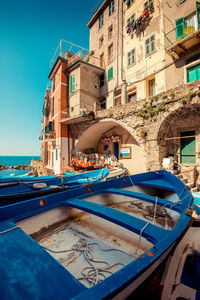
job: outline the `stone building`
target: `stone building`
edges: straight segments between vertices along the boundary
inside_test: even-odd
[[[178,164],[178,169],[189,181],[190,186],[194,186],[199,179],[200,147],[200,119],[199,115],[200,107],[199,101],[200,93],[200,37],[200,3],[193,0],[181,0],[169,1],[157,0],[139,1],[105,0],[88,23],[90,30],[90,49],[86,53],[80,48],[78,52],[65,51],[64,54],[59,53],[58,58],[65,65],[62,73],[65,78],[65,94],[53,102],[66,102],[57,111],[59,125],[65,133],[66,143],[61,146],[57,136],[58,129],[53,129],[56,136],[55,150],[51,149],[55,159],[56,149],[60,149],[57,158],[60,167],[55,168],[55,162],[50,159],[48,163],[57,173],[63,170],[69,164],[72,154],[90,149],[103,154],[112,153],[131,173],[135,173],[162,168],[163,159],[168,157]],[[58,69],[54,63],[50,76],[52,82],[54,73],[59,77]],[[111,140],[106,146],[101,143],[102,138]],[[119,142],[111,142],[113,136],[119,136]],[[129,152],[128,157],[123,156],[124,150]],[[52,104],[53,99],[52,86],[50,100]]]

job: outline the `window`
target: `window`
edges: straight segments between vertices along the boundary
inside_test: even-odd
[[[54,98],[53,96],[52,103],[52,118],[54,115]]]
[[[111,67],[108,71],[108,81],[110,81],[113,77],[113,67]]]
[[[114,0],[111,0],[109,4],[109,16],[111,16],[113,14],[114,10]]]
[[[75,75],[71,75],[73,76],[70,76],[70,93],[73,93],[75,90]]]
[[[103,68],[105,67],[104,57],[104,53],[103,52],[100,56],[100,67]]]
[[[184,18],[180,18],[175,20],[176,33],[176,37],[177,39],[185,37],[185,34],[183,33],[185,28],[185,22]]]
[[[175,20],[176,34],[176,39],[180,39],[185,37],[187,35],[200,28],[200,3],[199,6],[197,1],[196,4],[196,12],[184,18],[185,17],[180,18]],[[187,27],[187,31],[186,29]]]
[[[134,20],[135,18],[135,14],[134,14],[129,18],[127,20],[127,26],[131,24]]]
[[[192,67],[187,69],[187,82],[195,81],[196,80],[200,80],[200,64],[196,64],[198,65],[192,66]]]
[[[149,80],[148,85],[149,92],[148,90],[149,93],[149,96],[154,96],[155,94],[155,79],[151,79],[153,80]]]
[[[58,149],[56,149],[56,160],[58,160]]]
[[[99,39],[99,48],[103,46],[104,37],[102,35]]]
[[[99,17],[99,30],[103,25],[104,19],[104,15],[102,12]]]
[[[144,11],[148,9],[150,13],[154,11],[153,0],[149,0],[145,2],[144,5]]]
[[[128,51],[127,60],[128,64],[127,62],[128,67],[132,66],[135,62],[135,49],[132,49],[129,53]]]
[[[192,164],[196,163],[196,144],[195,135],[195,131],[189,131],[185,132],[180,132],[180,136],[186,138],[181,138],[181,163],[184,164]]]
[[[103,73],[101,76],[100,74],[100,87],[104,86],[105,77]]]
[[[196,13],[193,13],[193,14],[185,18],[185,27],[193,26],[196,31],[198,29],[197,22],[197,17]]]
[[[198,29],[200,29],[200,4],[197,0],[196,3],[196,11],[197,17]]]
[[[145,51],[146,55],[148,55],[154,52],[155,50],[155,35],[152,35],[152,36],[148,38],[145,42]]]
[[[113,44],[111,44],[108,48],[108,63],[110,63],[113,59]]]
[[[136,92],[130,95],[128,95],[128,102],[133,102],[133,104],[136,100]]]
[[[108,29],[108,38],[109,40],[112,36],[113,32],[113,25],[110,25]]]
[[[101,110],[107,109],[106,108],[106,98],[105,97],[101,99],[100,102],[100,106]]]
[[[128,7],[135,1],[133,0],[127,0],[126,4],[127,2],[127,7]]]
[[[55,90],[55,75],[53,78],[53,93]]]

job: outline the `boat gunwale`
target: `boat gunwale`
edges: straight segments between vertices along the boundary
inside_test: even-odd
[[[187,208],[191,202],[192,197],[187,189],[183,189],[184,185],[181,181],[177,181],[178,191],[178,195],[180,199],[184,200],[182,204],[176,204],[180,206],[181,215],[174,228],[170,231],[163,231],[167,234],[163,234],[162,239],[160,239],[147,251],[141,255],[135,260],[93,287],[82,292],[73,299],[94,299],[94,295],[101,296],[101,299],[110,295],[123,288],[127,283],[132,282],[138,277],[145,272],[145,270],[157,262],[176,241],[183,233],[189,225],[191,220],[190,216],[186,215]],[[60,201],[54,202],[55,198],[58,197],[58,194],[46,196],[49,203],[43,207],[38,207],[41,197],[15,204],[0,208],[0,216],[5,212],[3,220],[6,224],[6,219],[10,226],[14,222],[21,219],[21,220],[57,207],[64,206],[63,204],[70,205],[70,201],[66,199],[66,195],[72,198],[71,201],[76,198],[71,196],[75,193],[75,190],[68,191],[59,193]],[[89,192],[87,187],[83,187],[76,190],[77,197],[80,203],[83,196],[89,196],[95,193],[105,192],[105,186],[110,187],[111,181],[100,183],[93,186],[93,193]],[[123,183],[122,187],[129,186],[124,180],[123,178],[118,178],[113,184],[114,186],[119,187],[119,183]],[[18,215],[8,218],[9,210]],[[37,208],[30,212],[30,208],[36,203],[37,203]],[[22,207],[27,209],[23,214],[19,213]],[[145,231],[148,231],[148,226],[140,235],[144,237]],[[127,217],[127,214],[120,212],[122,214]]]

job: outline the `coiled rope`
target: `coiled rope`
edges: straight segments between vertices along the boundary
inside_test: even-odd
[[[93,247],[91,246],[97,246],[100,250],[105,252],[112,251],[116,251],[121,252],[131,257],[135,257],[135,256],[127,253],[119,249],[112,248],[108,249],[102,249],[99,245],[98,243],[88,243],[84,238],[80,238],[71,248],[71,249],[56,251],[57,250],[52,250],[44,246],[42,247],[46,250],[53,253],[61,253],[74,251],[80,253],[85,259],[89,265],[89,266],[83,268],[81,272],[82,277],[78,278],[78,280],[83,280],[87,281],[91,286],[95,285],[101,281],[106,278],[106,274],[111,274],[113,273],[111,269],[115,267],[122,266],[126,266],[122,263],[116,263],[112,265],[111,266],[108,262],[104,261],[95,260],[93,255],[92,253]],[[106,267],[99,266],[95,266],[95,264],[104,264],[105,266]]]

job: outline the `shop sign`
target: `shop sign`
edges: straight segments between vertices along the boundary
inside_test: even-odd
[[[125,147],[120,147],[120,158],[122,159],[127,158],[131,158],[131,146],[127,146]]]

